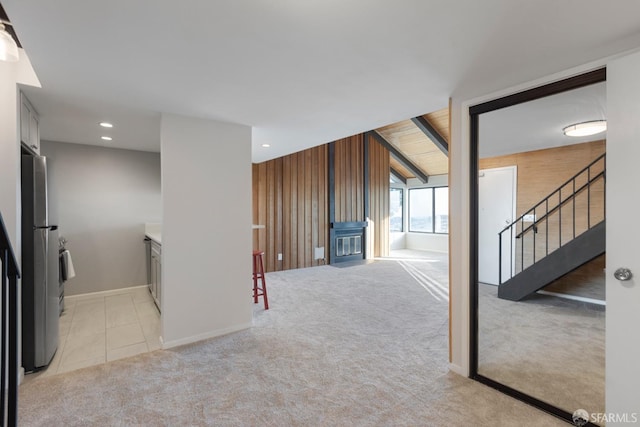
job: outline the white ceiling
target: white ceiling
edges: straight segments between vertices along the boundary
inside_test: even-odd
[[[602,82],[528,102],[482,114],[479,118],[479,157],[483,158],[511,154],[605,139],[606,132],[590,136],[580,137],[565,136],[562,130],[569,125],[594,120],[606,120],[606,83]]]
[[[162,0],[113,0],[106,2],[79,0],[1,0],[43,86],[27,92],[42,117],[42,139],[102,145],[96,122],[106,119],[115,121],[113,146],[144,150],[159,150],[159,113],[166,112],[239,123],[254,127],[253,160],[258,162],[445,107],[451,95],[469,98],[540,77],[619,52],[640,47],[640,1],[618,0],[614,3],[591,0],[538,0],[534,2],[507,0],[321,0],[190,0],[181,2]],[[269,150],[259,146],[270,142]]]

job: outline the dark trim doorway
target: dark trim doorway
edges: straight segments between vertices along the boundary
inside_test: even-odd
[[[478,165],[479,115],[504,108],[597,83],[606,81],[606,69],[602,68],[584,74],[559,81],[469,107],[470,127],[470,241],[469,277],[470,291],[470,378],[489,386],[499,391],[540,409],[563,420],[573,424],[572,414],[562,409],[505,385],[482,375],[478,373],[478,334],[479,330],[478,313],[478,179],[479,169]],[[586,426],[597,426],[587,422]]]

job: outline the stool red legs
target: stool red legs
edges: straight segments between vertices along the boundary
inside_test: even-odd
[[[268,310],[268,302],[266,285],[264,273],[263,260],[264,251],[254,250],[253,253],[253,291],[254,303],[258,303],[258,297],[263,295],[264,302],[264,306],[265,310]],[[261,287],[258,286],[258,280],[261,280]]]

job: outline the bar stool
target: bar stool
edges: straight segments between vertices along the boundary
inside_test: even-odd
[[[264,306],[265,310],[268,310],[268,302],[266,285],[264,273],[263,260],[264,251],[254,250],[253,253],[253,291],[254,303],[258,303],[258,297],[263,295],[264,302]],[[258,282],[259,278],[262,282],[262,287],[258,287]]]

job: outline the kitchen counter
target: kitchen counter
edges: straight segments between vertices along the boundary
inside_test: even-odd
[[[145,235],[147,237],[159,244],[162,244],[161,239],[161,233],[146,232]]]
[[[162,270],[161,266],[162,260],[162,244],[161,240],[162,234],[162,223],[146,223],[145,226],[145,249],[147,261],[147,282],[149,287],[149,291],[159,311],[161,311],[162,283]]]
[[[149,238],[159,244],[163,244],[162,243],[161,239],[162,235],[161,223],[146,223],[145,226],[145,236]],[[266,225],[252,224],[252,230],[260,229],[264,229]]]
[[[162,236],[162,227],[161,223],[145,223],[145,236],[149,238],[159,244],[162,244],[161,238]]]

